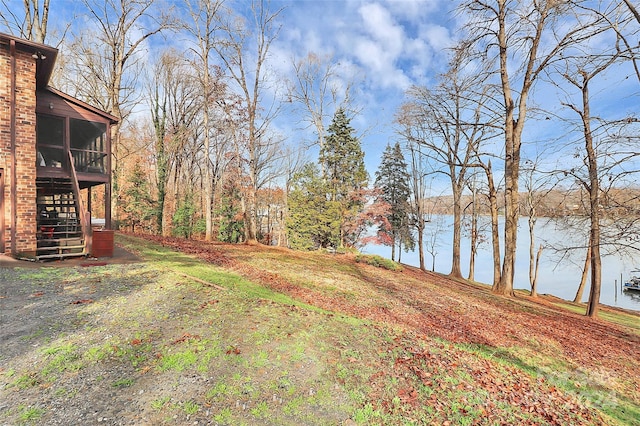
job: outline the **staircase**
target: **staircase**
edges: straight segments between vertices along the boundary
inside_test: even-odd
[[[38,186],[37,204],[38,208],[37,236],[36,260],[59,259],[86,255],[86,249],[85,240],[80,221],[78,203],[71,183],[61,182],[49,183],[45,185],[41,181]]]

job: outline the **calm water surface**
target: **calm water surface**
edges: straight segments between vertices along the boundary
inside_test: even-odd
[[[552,248],[560,245],[571,246],[583,246],[587,229],[564,230],[554,221],[542,218],[537,221],[535,233],[536,249],[541,244],[546,245],[540,260],[538,280],[538,294],[551,294],[564,299],[573,300],[579,284],[586,252],[583,248],[564,255]],[[631,272],[640,268],[640,252],[633,257],[614,254],[602,258],[602,288],[600,300],[602,304],[640,311],[640,292],[621,291],[621,280],[626,281],[632,275],[640,275],[640,272]],[[436,241],[435,271],[449,274],[451,267],[451,247],[452,235],[451,226],[452,218],[448,216],[434,218],[425,233],[425,242]],[[515,288],[530,290],[529,275],[529,234],[527,221],[524,217],[520,223],[518,238],[518,249],[516,255]],[[492,256],[490,243],[486,242],[479,250],[476,256],[475,279],[480,282],[491,283],[493,278]],[[390,258],[392,249],[386,246],[368,245],[362,250],[364,253],[377,254]],[[468,276],[469,264],[469,243],[463,235],[462,256],[462,268],[464,276]],[[419,258],[417,250],[406,254],[403,250],[401,259],[402,263],[419,267]],[[428,269],[432,267],[432,257],[425,246],[425,264]],[[584,302],[589,297],[589,284],[584,292]]]

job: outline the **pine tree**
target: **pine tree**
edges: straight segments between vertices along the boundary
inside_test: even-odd
[[[220,216],[220,221],[218,233],[218,240],[223,242],[234,243],[239,243],[244,236],[244,223],[240,203],[241,196],[239,187],[233,182],[227,182],[222,189],[219,209],[215,212]]]
[[[340,241],[341,211],[339,202],[330,201],[328,186],[320,174],[316,165],[312,163],[306,165],[301,172],[296,175],[292,182],[292,189],[288,197],[289,214],[286,223],[290,248],[301,250],[307,250],[324,247],[336,247]]]
[[[395,260],[395,248],[397,243],[400,249],[404,244],[405,250],[412,250],[416,243],[410,229],[409,216],[409,199],[410,195],[409,176],[406,163],[399,142],[393,146],[387,145],[382,157],[380,166],[376,174],[375,187],[380,190],[380,198],[391,206],[386,217],[390,225],[390,229],[379,229],[379,232],[389,234],[392,248],[392,260]]]
[[[136,227],[148,225],[150,221],[156,213],[155,204],[150,194],[149,185],[147,178],[140,164],[136,163],[128,180],[124,194],[126,201],[124,208],[124,222],[131,227],[132,232],[136,232]]]
[[[335,113],[332,123],[328,129],[328,135],[319,155],[319,161],[323,171],[325,181],[328,186],[329,201],[339,203],[341,209],[342,223],[340,228],[344,230],[346,224],[355,218],[364,205],[364,200],[358,195],[361,190],[367,186],[368,178],[364,162],[364,156],[359,139],[353,135],[355,130],[350,126],[350,122],[345,113],[344,109],[340,108]],[[340,246],[344,246],[348,238],[341,230],[340,241]]]
[[[172,235],[189,239],[190,239],[198,226],[198,222],[196,219],[196,207],[193,195],[191,192],[187,192],[182,200],[179,200],[177,207],[172,217],[173,228],[172,229]],[[203,223],[201,219],[199,223]]]

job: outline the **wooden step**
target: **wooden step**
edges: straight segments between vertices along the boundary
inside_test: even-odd
[[[80,253],[61,253],[55,254],[41,255],[37,255],[36,258],[38,260],[43,260],[60,259],[72,257],[78,257],[87,256],[87,253],[82,252]]]
[[[70,246],[72,245],[66,246],[59,246],[43,247],[39,247],[37,248],[37,252],[48,252],[52,251],[71,250],[84,249],[85,247],[83,243],[82,245]]]
[[[54,236],[67,236],[63,238],[75,238],[82,237],[82,231],[78,229],[73,230],[61,230],[50,232],[44,231],[40,231],[36,233],[36,237],[40,236],[39,241],[50,239]]]
[[[44,242],[49,243],[54,243],[58,246],[67,246],[71,245],[74,246],[83,244],[83,239],[81,233],[80,235],[63,238],[46,238],[37,240],[39,244]]]

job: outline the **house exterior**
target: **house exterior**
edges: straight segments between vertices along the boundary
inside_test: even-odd
[[[48,86],[57,55],[57,49],[41,44],[0,33],[0,253],[9,253],[15,256],[43,259],[86,255],[92,253],[91,204],[91,189],[104,184],[105,229],[111,229],[110,201],[111,175],[111,125],[117,123],[117,118]]]

